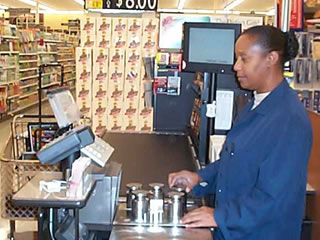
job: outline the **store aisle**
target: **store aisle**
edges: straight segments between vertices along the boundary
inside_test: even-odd
[[[0,122],[0,148],[1,154],[5,148],[5,144],[9,138],[10,137],[11,127],[12,118]],[[36,221],[17,221],[16,224],[16,232],[36,231],[37,230],[37,226]],[[0,240],[4,240],[7,239],[7,235],[9,231],[9,220],[0,218]],[[43,114],[52,114],[52,112],[50,106],[48,102],[44,102],[42,106],[43,108],[42,107]],[[26,111],[19,113],[22,114],[38,114],[38,107],[35,107],[28,109]],[[0,186],[1,184],[1,177],[0,179]],[[1,191],[0,194],[2,194]]]

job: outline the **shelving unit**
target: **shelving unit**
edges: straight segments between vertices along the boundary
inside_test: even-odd
[[[37,29],[23,29],[17,30],[16,26],[9,25],[7,26],[0,25],[1,40],[0,49],[0,119],[9,113],[16,113],[34,105],[38,104],[38,97],[39,65],[58,62],[64,65],[64,73],[65,85],[69,85],[70,89],[74,89],[76,77],[75,70],[75,47],[78,43],[79,36],[72,36],[62,33],[53,33],[41,32]],[[47,89],[55,87],[60,84],[60,73],[59,68],[53,67],[44,67],[42,74],[42,87]],[[26,15],[26,18],[18,20],[21,27],[25,28],[26,24],[33,24],[32,20],[28,20]],[[46,100],[45,94],[43,94],[44,97],[42,101]],[[22,22],[27,19],[27,22],[23,23]]]
[[[64,39],[68,41],[66,41],[59,44],[58,45],[58,60],[56,60],[64,66],[64,81],[65,85],[69,86],[70,89],[73,89],[75,87],[76,75],[75,53],[75,48],[74,43],[69,41],[69,39]]]

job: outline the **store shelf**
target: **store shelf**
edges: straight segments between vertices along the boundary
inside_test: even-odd
[[[55,72],[52,72],[48,73],[42,73],[42,77],[45,76],[47,76],[53,74],[58,74]]]
[[[8,100],[19,97],[19,94],[15,94],[17,95],[8,96],[7,98]]]
[[[15,69],[17,67],[15,66],[7,66],[9,67],[5,67],[1,68],[0,66],[0,69],[5,70],[11,69]]]
[[[20,78],[20,80],[25,80],[33,78],[38,78],[38,75],[32,75],[34,76],[23,77],[25,78]]]
[[[33,84],[22,85],[21,84],[20,89],[23,89],[29,87],[38,85],[38,83],[31,83]]]
[[[17,54],[20,52],[16,51],[0,51],[0,54]]]
[[[44,42],[51,43],[61,43],[64,41],[56,40],[44,39]]]
[[[5,36],[1,36],[1,38],[6,39],[20,39],[16,36],[9,36],[3,35]]]
[[[75,71],[73,70],[66,70],[68,71],[64,71],[64,73],[70,73]]]
[[[76,65],[77,64],[72,64],[70,65],[64,65],[64,68],[71,67],[75,67]]]
[[[17,109],[13,111],[8,112],[8,113],[12,113],[13,114],[23,110],[27,108],[38,104],[38,101],[32,103]],[[43,102],[47,100],[47,98],[45,98],[40,101]]]
[[[0,82],[0,86],[11,84],[20,82],[19,81],[19,80],[15,81],[11,81],[5,82]]]
[[[38,60],[23,60],[19,61],[19,63],[25,63],[38,62]]]
[[[19,72],[26,72],[27,71],[38,70],[38,68],[28,68],[26,69],[20,69]]]
[[[69,82],[75,80],[76,80],[75,76],[74,78],[71,78],[63,81],[65,84],[65,82]]]
[[[56,52],[40,52],[37,54],[42,55],[48,54],[48,55],[52,54],[56,55],[58,53]]]
[[[33,56],[38,55],[38,53],[19,53],[19,56]]]
[[[75,59],[61,59],[59,60],[58,61],[58,62],[62,62],[71,61],[75,61]]]
[[[19,99],[25,98],[30,96],[33,95],[37,94],[39,92],[37,91],[30,93],[20,96]]]
[[[53,82],[55,83],[45,84],[47,85],[42,85],[42,88],[46,88],[52,86],[61,84],[58,82]]]

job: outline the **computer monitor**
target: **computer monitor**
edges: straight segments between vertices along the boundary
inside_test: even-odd
[[[241,24],[209,23],[184,23],[184,60],[186,64],[186,68],[184,70],[188,72],[198,72],[221,73],[233,73],[234,57],[235,42],[241,31]]]

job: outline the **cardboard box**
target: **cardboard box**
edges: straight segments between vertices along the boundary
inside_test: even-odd
[[[129,116],[124,116],[123,119],[123,130],[127,132],[134,132],[138,130],[138,121],[137,114]]]
[[[99,70],[100,71],[95,71],[93,75],[93,79],[92,83],[93,91],[98,91],[101,87],[103,90],[107,90],[108,86],[108,73],[105,71],[104,70],[102,66],[101,66]]]
[[[119,88],[123,89],[124,79],[124,67],[112,66],[111,66],[109,70],[109,85],[111,86],[115,85],[122,86]]]
[[[92,128],[93,130],[95,135],[99,136],[101,137],[105,132],[106,130],[107,132],[107,121],[106,117],[105,119],[98,119],[94,117],[93,118]]]
[[[82,84],[83,85],[77,85],[76,88],[76,98],[82,101],[86,101],[87,103],[91,103],[92,99],[92,93],[91,88],[87,88],[86,85]]]
[[[95,34],[96,32],[96,19],[97,18],[93,17],[84,16],[80,21],[80,28],[81,32],[83,32]]]
[[[88,87],[90,87],[92,83],[92,77],[91,68],[88,69],[86,65],[79,65],[81,66],[77,66],[76,75],[76,84],[85,85]]]
[[[108,100],[110,104],[115,103],[113,102],[121,103],[122,105],[123,99],[123,89],[119,89],[116,85],[115,88],[109,88],[107,98],[108,96]]]
[[[117,49],[114,48],[110,49],[110,54],[109,63],[110,71],[111,71],[117,67],[118,67],[119,70],[124,69],[125,63],[125,53],[124,49]]]
[[[107,88],[103,88],[103,85],[99,85],[98,88],[94,87],[92,92],[93,92],[92,96],[93,102],[98,101],[103,101],[107,102],[108,96],[107,98],[108,94],[107,96],[108,93]]]
[[[138,68],[132,67],[133,68],[128,68],[126,69],[125,80],[125,85],[134,85],[139,86],[140,84],[141,77],[140,76],[140,72]]]
[[[118,132],[123,130],[123,126],[122,125],[123,120],[121,116],[119,117],[108,118],[107,122],[108,122],[107,126],[107,130],[110,131]]]
[[[127,38],[124,36],[121,35],[113,37],[113,39],[111,45],[112,48],[123,49],[125,50],[127,45]]]
[[[111,37],[112,33],[111,31],[112,19],[110,18],[100,17],[98,18],[97,19],[97,47],[106,48],[110,48],[111,46]]]
[[[86,117],[90,119],[92,119],[92,114],[91,101],[83,101],[79,99],[77,99],[77,103],[79,107],[81,114]]]
[[[81,46],[84,47],[94,47],[95,45],[96,27],[96,19],[93,17],[85,17],[80,20],[81,37]]]
[[[130,68],[134,67],[138,69],[140,69],[141,65],[142,58],[141,57],[141,51],[137,51],[136,49],[128,49],[126,52],[126,68]]]
[[[144,108],[139,111],[139,117],[138,115],[139,120],[137,121],[139,121],[138,126],[139,124],[138,131],[147,132],[152,132],[153,130],[153,109],[151,108]]]
[[[147,18],[143,19],[143,36],[148,35],[158,35],[159,23],[159,19],[155,18]]]
[[[77,47],[76,50],[76,64],[77,68],[84,65],[89,69],[91,68],[92,64],[92,49],[90,48],[85,48]]]
[[[102,65],[105,72],[108,70],[109,60],[109,50],[107,49],[99,48],[95,48],[93,51],[93,64],[94,68],[98,69]]]
[[[124,115],[126,116],[130,115],[135,114],[138,116],[139,106],[139,98],[137,97],[133,97],[135,98],[130,98],[124,99],[123,107],[124,111]]]
[[[125,18],[113,18],[112,21],[112,47],[115,47],[115,45],[117,41],[120,38],[125,41],[127,40],[127,19]],[[124,48],[126,46],[125,44]]]
[[[127,43],[127,49],[135,49],[140,50],[141,48],[142,30],[142,20],[140,19],[130,19],[128,20],[128,24]]]
[[[140,86],[139,84],[125,84],[124,89],[124,99],[132,99],[137,98],[137,99],[139,98],[139,94]]]

